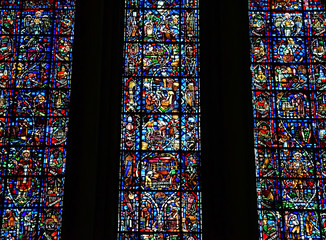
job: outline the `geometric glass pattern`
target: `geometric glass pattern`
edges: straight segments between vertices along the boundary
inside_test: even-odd
[[[19,240],[61,239],[62,210],[65,176],[67,136],[72,64],[72,51],[75,13],[75,5],[74,0],[1,0],[0,6],[0,170],[0,239]]]
[[[118,240],[148,240],[152,239],[189,240],[202,240],[201,189],[199,178],[201,161],[200,147],[199,62],[199,11],[198,0],[125,0],[124,39],[124,73],[122,79],[122,85],[121,150],[120,169],[118,231]]]
[[[249,0],[249,12],[251,51],[252,97],[254,120],[254,138],[256,169],[256,182],[258,205],[258,217],[261,240],[270,239],[326,239],[326,231],[326,135],[326,16],[325,1],[318,0]]]

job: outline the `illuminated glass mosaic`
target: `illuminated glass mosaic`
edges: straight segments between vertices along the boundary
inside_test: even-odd
[[[201,161],[200,148],[199,59],[199,11],[198,0],[125,0],[124,49],[124,64],[121,135],[120,186],[118,226],[118,240],[149,240],[154,239],[161,240],[165,239],[176,240],[202,240],[201,209],[201,190],[199,178]]]
[[[0,168],[0,239],[17,240],[35,240],[45,239],[50,240],[61,239],[61,230],[66,158],[66,142],[68,127],[68,107],[70,99],[70,84],[72,65],[72,51],[75,11],[74,0],[1,0],[0,5]]]
[[[251,48],[251,62],[254,123],[254,135],[258,205],[258,217],[261,240],[282,239],[300,239],[314,240],[326,238],[326,215],[325,211],[326,183],[326,76],[326,48],[325,44],[326,16],[325,2],[321,0],[249,0],[249,13]]]

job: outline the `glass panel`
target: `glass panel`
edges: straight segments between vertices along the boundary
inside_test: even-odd
[[[326,156],[324,149],[326,145],[326,126],[325,122],[326,112],[326,100],[325,91],[326,75],[325,29],[325,2],[320,0],[249,0],[249,15],[251,47],[252,97],[254,121],[254,132],[258,218],[260,236],[260,240],[273,239],[325,239],[325,233],[325,179],[324,168]]]
[[[1,239],[23,239],[27,240],[38,239],[61,239],[62,212],[67,150],[66,152],[70,95],[70,86],[72,62],[72,50],[74,30],[75,7],[73,0],[45,0],[39,1],[5,0],[0,2],[0,35],[0,139],[0,233]]]
[[[200,71],[199,58],[199,8],[197,0],[125,0],[124,66],[121,126],[120,191],[120,207],[118,219],[118,239],[136,239],[149,240],[153,239],[188,240],[201,239],[202,228],[201,223],[202,216],[200,174],[201,157],[200,152],[200,83],[199,75]]]

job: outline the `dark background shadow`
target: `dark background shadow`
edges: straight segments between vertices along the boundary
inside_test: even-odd
[[[203,203],[203,239],[208,240],[258,239],[256,209],[255,172],[254,167],[250,84],[249,61],[249,41],[248,32],[247,1],[240,0],[226,1],[207,1],[201,0],[201,65],[202,145],[203,165],[202,169]],[[123,1],[93,0],[91,1],[78,1],[75,38],[70,130],[69,135],[69,154],[65,189],[63,235],[63,240],[75,240],[116,239],[118,198],[118,183],[121,91],[123,22]]]

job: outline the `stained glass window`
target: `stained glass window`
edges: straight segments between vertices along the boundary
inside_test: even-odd
[[[201,239],[201,189],[199,180],[201,160],[200,155],[200,122],[199,89],[199,13],[198,0],[125,0],[124,66],[121,135],[120,186],[118,226],[118,239],[130,240],[165,239],[184,239],[193,240]]]
[[[325,204],[326,190],[325,186],[326,142],[326,76],[326,51],[325,44],[326,16],[325,1],[319,0],[249,0],[249,13],[251,44],[251,62],[254,123],[254,139],[255,147],[259,227],[260,225],[260,239],[326,239],[326,221]]]
[[[68,123],[68,107],[70,99],[70,84],[72,65],[72,51],[75,10],[74,0],[1,0],[0,5],[0,147],[0,239],[45,239],[52,240],[61,238],[61,232],[63,197],[64,190]]]

